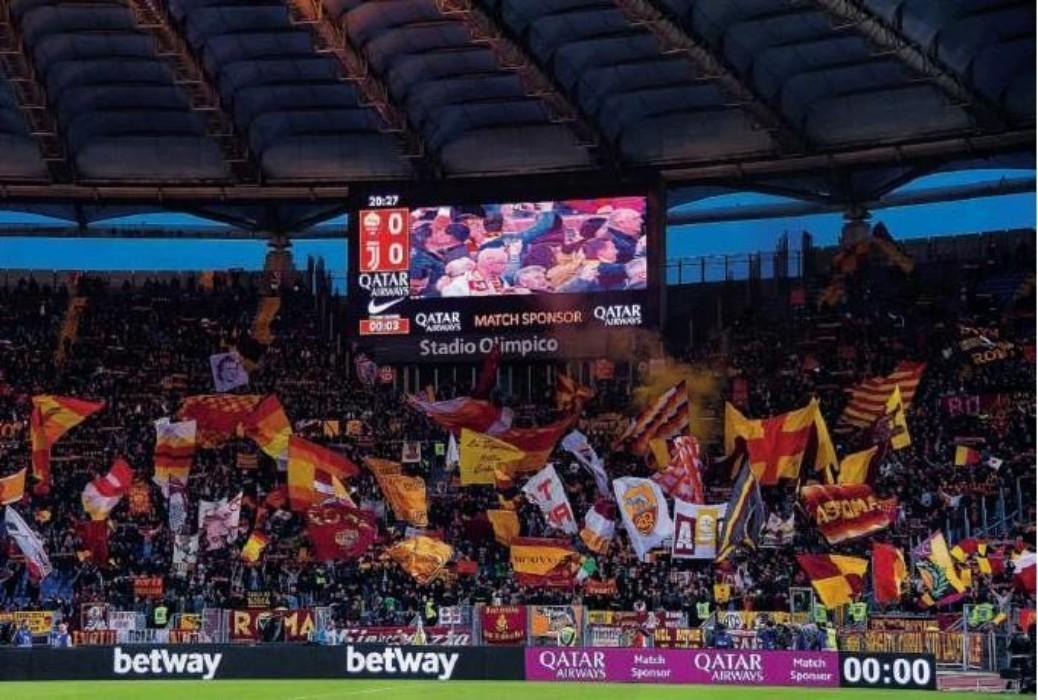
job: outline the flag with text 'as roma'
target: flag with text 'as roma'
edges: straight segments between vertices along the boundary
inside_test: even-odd
[[[53,395],[37,395],[32,398],[33,407],[30,418],[30,432],[32,455],[33,474],[38,482],[34,490],[44,495],[49,489],[51,481],[50,472],[50,452],[55,443],[68,431],[81,423],[90,416],[104,408],[105,403]]]
[[[250,535],[243,548],[241,554],[242,560],[250,564],[256,563],[260,558],[263,552],[270,543],[270,537],[266,534],[262,532],[254,530]]]
[[[580,555],[572,548],[567,540],[546,538],[533,538],[521,537],[513,540],[510,550],[510,563],[520,585],[539,586],[571,585],[580,561]]]
[[[252,440],[269,456],[277,460],[282,460],[286,459],[288,443],[293,431],[290,422],[278,397],[274,395],[267,395],[247,417],[243,424],[245,435]]]
[[[189,476],[196,444],[197,422],[192,420],[172,422],[166,417],[154,422],[156,433],[156,442],[154,452],[154,473],[153,480],[160,488],[164,497],[169,498],[169,482],[174,479],[186,484]]]
[[[108,473],[93,480],[86,486],[82,494],[82,501],[83,507],[93,520],[105,520],[111,511],[129,490],[133,482],[133,471],[124,459],[117,458],[113,463]]]
[[[195,420],[197,428],[197,445],[207,449],[215,448],[237,435],[240,428],[263,399],[263,395],[215,394],[189,396],[185,398],[177,415],[180,420]]]
[[[873,592],[876,602],[882,604],[895,603],[900,600],[902,587],[908,575],[907,567],[903,553],[901,549],[889,544],[874,542],[872,546],[872,568]]]
[[[808,461],[807,466],[813,471],[822,471],[837,464],[835,451],[816,398],[804,408],[764,419],[748,419],[731,404],[726,404],[725,425],[725,442],[726,454],[731,454],[735,450],[736,440],[741,438],[744,442],[751,470],[762,486],[776,485],[780,479],[798,479],[803,462]]]
[[[7,536],[11,538],[25,557],[28,570],[31,577],[39,582],[44,579],[52,572],[52,567],[42,541],[36,532],[32,530],[16,510],[9,505],[5,510],[5,529]]]
[[[23,467],[22,469],[10,475],[4,477],[0,477],[0,505],[6,506],[18,502],[24,497],[26,476],[27,470]]]
[[[614,447],[626,443],[633,454],[644,455],[649,451],[651,441],[655,439],[669,439],[688,432],[690,421],[689,405],[686,382],[681,381],[661,395],[635,418],[617,440]]]
[[[397,520],[404,521],[415,527],[423,528],[428,527],[428,507],[425,480],[419,477],[396,474],[377,477],[378,483]]]
[[[673,534],[673,524],[663,492],[656,483],[648,479],[628,477],[613,480],[613,488],[616,501],[632,547],[640,561],[646,561],[649,550],[660,545],[667,538]]]
[[[885,499],[877,498],[870,486],[862,484],[850,485],[811,485],[801,488],[801,495],[805,511],[814,522],[829,544],[835,545],[876,533],[892,525],[896,516],[897,504],[896,497]]]
[[[291,509],[299,511],[306,510],[310,506],[336,496],[336,480],[341,480],[359,473],[357,466],[345,456],[292,434],[289,438],[287,449],[288,465],[287,473],[288,493]]]
[[[885,377],[872,377],[849,389],[850,396],[846,408],[837,423],[838,429],[867,428],[886,413],[886,403],[895,387],[899,387],[905,411],[910,408],[921,378],[926,368],[926,363],[902,361],[895,368],[893,372]]]
[[[441,572],[453,556],[453,547],[439,540],[423,535],[419,535],[400,542],[392,547],[388,551],[389,556],[421,585],[425,585]]]
[[[797,560],[801,568],[807,575],[818,597],[826,608],[832,609],[851,602],[854,597],[862,592],[864,585],[864,577],[868,568],[868,560],[850,556],[824,554],[820,555],[797,554]]]
[[[353,560],[364,555],[378,537],[377,525],[373,516],[342,501],[328,501],[310,507],[307,511],[307,532],[314,547],[315,558],[322,561]]]
[[[491,485],[495,483],[495,472],[510,473],[512,465],[516,464],[526,456],[525,452],[501,440],[463,427],[461,431],[459,447],[459,457],[460,481],[462,486],[484,484]]]
[[[519,537],[520,531],[520,525],[517,513],[513,510],[497,509],[493,509],[485,511],[493,529],[495,540],[499,543],[505,546],[509,546],[515,538]]]

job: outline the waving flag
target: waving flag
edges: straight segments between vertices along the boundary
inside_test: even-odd
[[[287,447],[288,467],[287,479],[289,500],[293,510],[305,510],[311,506],[336,495],[336,482],[359,473],[358,467],[345,456],[292,434],[289,438]]]
[[[689,431],[689,405],[686,382],[682,381],[661,395],[634,420],[617,440],[616,445],[629,443],[631,452],[637,455],[644,455],[649,451],[651,441],[655,439],[669,439]]]
[[[22,469],[10,475],[0,478],[0,505],[10,505],[19,501],[24,497],[26,474],[27,469],[23,467]]]
[[[488,401],[464,396],[444,401],[432,401],[425,397],[414,395],[408,397],[408,403],[445,429],[457,435],[463,427],[478,432],[497,436],[511,427],[512,413],[510,409],[498,407]]]
[[[69,430],[83,422],[85,419],[104,408],[105,402],[94,402],[68,397],[52,395],[37,395],[32,398],[33,409],[30,418],[30,435],[31,439],[33,474],[39,482],[33,490],[42,495],[49,491],[51,479],[50,474],[50,451],[54,444]]]
[[[553,466],[549,464],[527,481],[522,490],[525,496],[532,502],[538,505],[548,525],[565,533],[573,535],[577,534],[578,529],[574,514],[563,485]]]
[[[582,385],[567,374],[559,374],[557,379],[556,398],[557,408],[562,411],[573,412],[579,412],[584,403],[594,396],[594,391],[589,387]]]
[[[90,515],[93,520],[105,520],[111,511],[129,490],[133,482],[133,472],[129,465],[121,458],[117,458],[106,475],[96,478],[87,485],[82,494],[82,503],[85,511]]]
[[[674,532],[673,525],[663,493],[656,483],[648,479],[628,477],[613,480],[614,494],[632,547],[640,560],[645,562],[649,550],[659,545]]]
[[[864,587],[864,578],[869,563],[867,559],[838,555],[812,555],[802,554],[797,556],[797,560],[802,570],[807,574],[818,597],[826,608],[832,609],[851,602],[853,597],[861,593]]]
[[[496,509],[486,511],[487,516],[492,526],[496,541],[502,545],[509,546],[515,538],[519,537],[520,529],[520,525],[517,514],[514,510]]]
[[[215,448],[236,435],[240,426],[246,421],[251,413],[264,397],[260,395],[210,394],[185,397],[177,416],[182,420],[195,420],[197,427],[197,444],[204,448]]]
[[[280,309],[282,299],[278,296],[265,296],[260,299],[251,329],[251,336],[258,342],[263,345],[270,345],[273,341],[274,337],[271,331],[271,324]]]
[[[270,537],[266,534],[255,529],[250,535],[242,550],[241,555],[242,560],[249,564],[253,564],[258,562],[263,552],[270,543]]]
[[[197,422],[192,420],[188,421],[171,422],[167,417],[154,422],[156,433],[156,443],[154,453],[154,473],[153,480],[160,488],[164,497],[169,498],[169,481],[175,478],[186,485],[189,476],[195,448],[197,429]]]
[[[428,507],[426,489],[424,478],[396,474],[392,475],[378,476],[377,480],[387,501],[390,505],[395,517],[410,524],[415,527],[422,528],[428,527]]]
[[[951,557],[946,540],[942,532],[937,531],[912,550],[912,556],[919,576],[927,592],[928,600],[938,604],[955,600],[966,590],[967,586],[960,576]]]
[[[875,458],[879,449],[877,445],[865,450],[853,453],[845,457],[840,461],[839,472],[837,482],[842,485],[868,484],[873,478],[873,471],[875,464]]]
[[[885,529],[893,524],[897,507],[896,497],[881,500],[875,496],[871,487],[863,485],[811,485],[803,487],[800,494],[807,514],[816,524],[828,543],[833,545],[870,535]]]
[[[571,586],[581,557],[566,540],[546,538],[531,538],[521,537],[513,540],[510,550],[510,563],[520,585],[537,586]]]
[[[872,546],[872,567],[873,591],[876,602],[881,604],[896,603],[900,600],[902,587],[907,577],[907,568],[904,555],[901,549],[889,544],[874,542]]]
[[[42,541],[38,535],[31,529],[13,507],[9,506],[5,508],[5,530],[8,536],[15,542],[26,559],[28,569],[31,577],[39,582],[44,579],[53,571]]]
[[[901,450],[911,445],[911,441],[901,392],[899,387],[895,386],[885,406],[886,416],[890,423],[891,432],[890,439],[891,446],[895,450]]]
[[[572,454],[580,464],[590,471],[595,481],[597,490],[601,496],[607,498],[611,497],[610,483],[602,461],[588,441],[585,435],[577,430],[573,430],[562,439],[561,446]]]
[[[744,440],[751,469],[762,486],[776,485],[781,478],[794,479],[799,478],[802,462],[809,457],[814,471],[822,471],[837,464],[836,455],[817,401],[813,399],[806,407],[765,419],[747,419],[732,404],[726,404],[725,429],[725,446],[727,455],[734,452],[736,438]],[[808,448],[814,444],[813,458]]]
[[[748,466],[744,466],[739,477],[733,487],[731,496],[726,508],[726,517],[724,526],[721,532],[719,548],[716,561],[723,561],[734,552],[736,547],[741,546],[756,547],[765,522],[766,508],[760,493],[759,484]]]
[[[277,460],[286,460],[289,440],[292,435],[291,425],[277,396],[272,394],[265,397],[246,418],[243,423],[245,435],[255,442],[269,456]]]
[[[893,372],[885,377],[874,377],[865,380],[851,389],[848,403],[837,424],[838,428],[845,430],[856,428],[862,429],[867,428],[886,413],[886,403],[895,387],[899,387],[905,411],[910,408],[921,378],[926,368],[926,363],[902,361],[895,368]]]
[[[513,465],[511,469],[513,473],[525,473],[541,469],[549,459],[556,445],[562,437],[571,427],[576,419],[574,414],[548,424],[532,428],[511,428],[494,435],[499,439],[510,444],[524,452],[525,456]]]
[[[476,432],[462,427],[459,448],[460,481],[462,486],[495,483],[495,471],[510,475],[512,466],[526,457],[526,453],[510,444],[494,437]]]
[[[699,443],[694,436],[679,436],[673,439],[674,456],[664,471],[651,475],[652,480],[658,484],[668,496],[692,503],[704,503],[704,489],[701,476],[702,464],[699,458]]]
[[[107,567],[109,556],[108,535],[108,521],[83,520],[75,523],[75,530],[77,535],[83,543],[84,551],[98,567]]]
[[[243,494],[240,492],[235,496],[229,499],[223,498],[217,501],[207,501],[203,500],[199,502],[198,515],[199,529],[204,534],[208,551],[221,549],[235,542],[238,536],[242,498]]]
[[[967,466],[979,464],[981,460],[981,453],[965,445],[957,445],[955,449],[954,462],[955,466]]]
[[[249,375],[243,364],[242,357],[236,351],[210,355],[210,366],[215,392],[223,393],[242,386],[248,386],[249,380]]]
[[[610,500],[601,499],[588,510],[585,516],[584,526],[579,533],[580,538],[589,549],[598,554],[606,554],[615,535],[615,506]]]
[[[363,555],[377,539],[378,531],[374,518],[366,512],[341,502],[331,501],[312,506],[307,511],[307,532],[313,544],[316,558],[322,561],[353,560]]]
[[[388,555],[421,585],[427,584],[443,569],[453,556],[453,548],[440,540],[420,535],[400,542],[388,550]]]

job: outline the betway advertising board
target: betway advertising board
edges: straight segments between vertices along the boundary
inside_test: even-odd
[[[835,687],[840,685],[839,654],[832,652],[791,652],[769,651],[578,648],[527,648],[525,652],[527,680],[540,681],[613,682],[720,685],[741,685]]]

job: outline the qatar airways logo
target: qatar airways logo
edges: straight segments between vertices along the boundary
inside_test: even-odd
[[[598,651],[589,651],[575,650],[571,651],[555,650],[544,650],[539,653],[538,662],[542,667],[551,671],[556,680],[579,680],[584,681],[603,680],[607,679],[605,653]]]
[[[642,326],[642,309],[641,304],[614,304],[612,305],[600,305],[593,308],[593,317],[607,326]]]
[[[420,312],[414,315],[414,320],[417,325],[427,332],[457,332],[461,330],[461,321],[460,312],[456,311],[450,311],[448,312]]]
[[[714,652],[700,652],[693,655],[693,666],[698,670],[709,675],[711,683],[731,683],[740,684],[763,683],[764,677],[761,655],[757,654]]]

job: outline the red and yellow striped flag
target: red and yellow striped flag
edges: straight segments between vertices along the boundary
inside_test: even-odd
[[[887,412],[887,402],[895,387],[899,387],[904,410],[910,408],[921,378],[926,368],[926,363],[902,361],[895,368],[893,372],[885,377],[874,377],[866,379],[849,390],[850,396],[846,407],[837,424],[838,428],[845,429],[857,428],[862,429],[869,427]]]
[[[616,445],[629,442],[631,453],[642,456],[650,450],[650,442],[654,439],[668,439],[689,432],[689,403],[686,382],[683,380],[662,394],[634,420],[617,440]]]
[[[182,420],[195,420],[197,424],[197,446],[209,449],[217,447],[237,434],[239,428],[263,399],[262,395],[216,394],[186,396],[177,416]]]
[[[48,492],[51,480],[50,473],[50,451],[54,444],[69,430],[78,425],[91,415],[101,410],[105,405],[104,401],[96,402],[74,398],[52,395],[37,395],[32,398],[33,408],[30,419],[30,432],[32,451],[33,474],[39,482],[34,489],[37,493],[44,494]]]
[[[248,416],[244,423],[245,435],[256,442],[260,449],[273,458],[282,460],[286,458],[289,438],[292,434],[292,428],[281,403],[276,395],[271,394],[265,397]]]
[[[293,510],[305,510],[311,506],[337,496],[336,481],[356,474],[360,471],[355,464],[345,456],[292,434],[288,441],[287,455],[288,459],[288,494],[290,506]]]
[[[815,591],[825,607],[831,609],[851,602],[854,596],[860,593],[864,586],[864,578],[869,562],[865,559],[840,555],[804,555],[797,555],[798,564],[808,576]]]
[[[153,480],[168,499],[169,483],[172,479],[186,485],[191,466],[195,448],[197,425],[195,421],[187,421],[171,422],[167,417],[155,421],[156,441],[154,452],[154,473]]]

